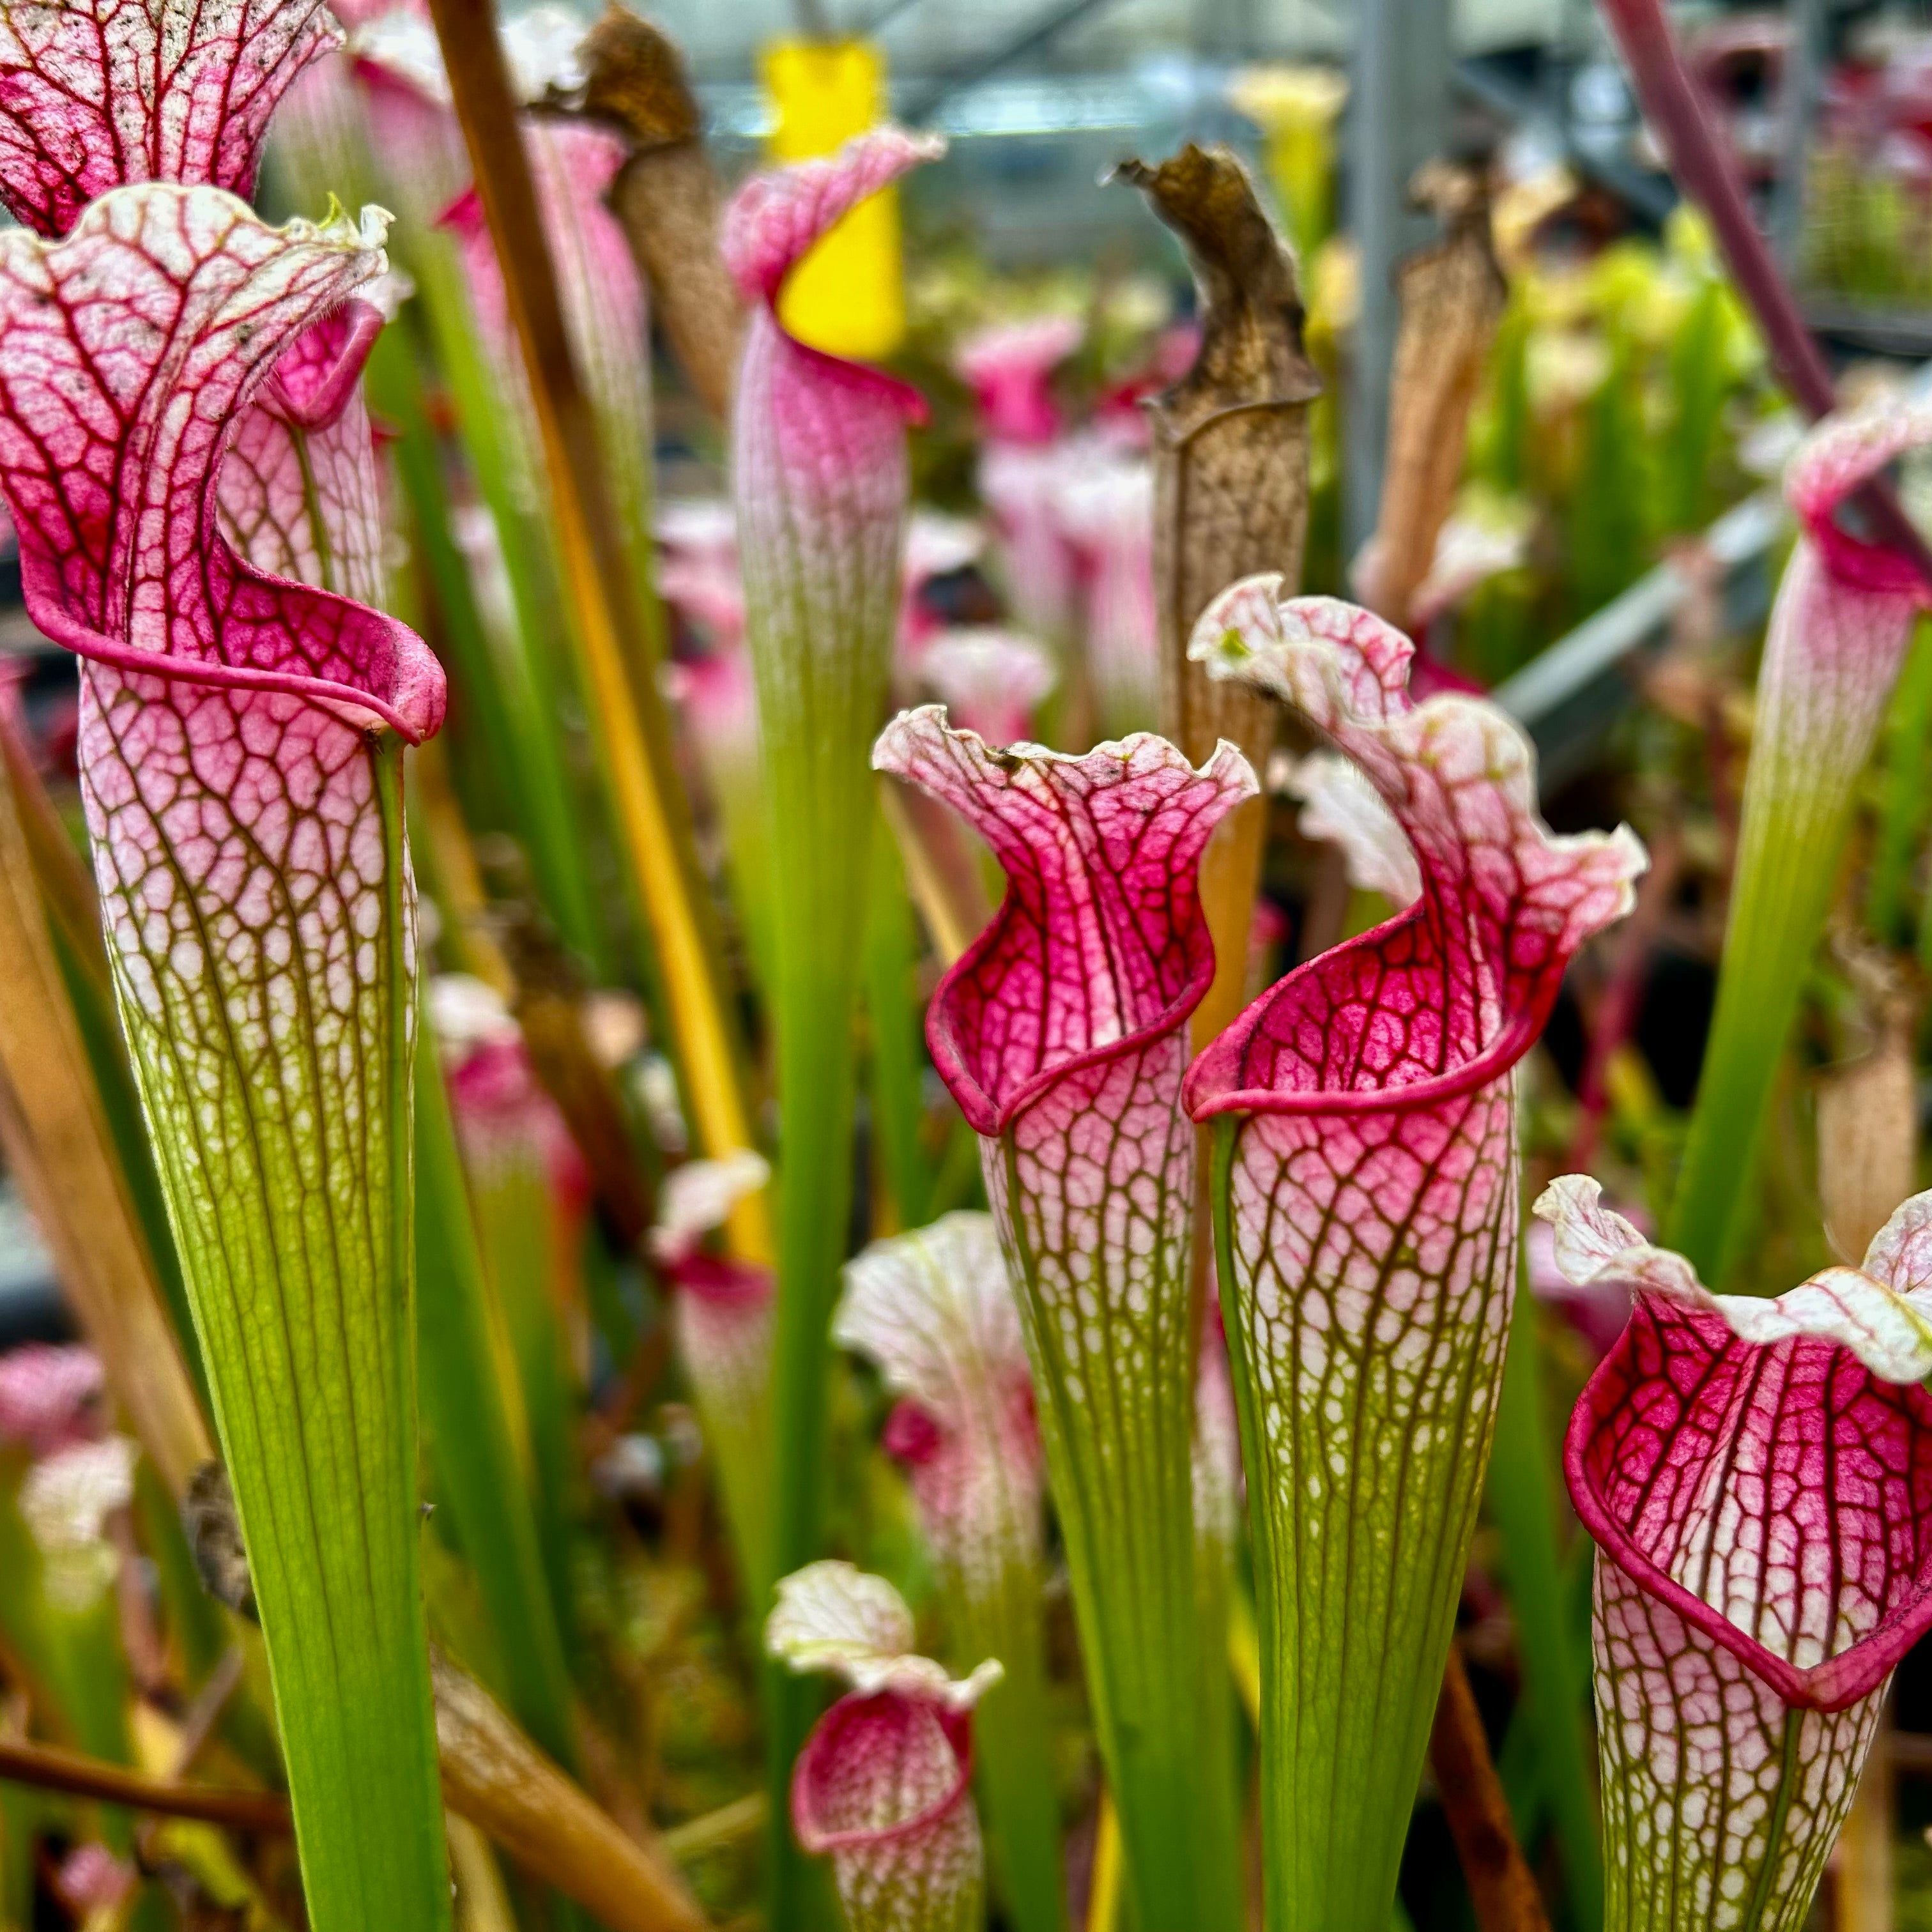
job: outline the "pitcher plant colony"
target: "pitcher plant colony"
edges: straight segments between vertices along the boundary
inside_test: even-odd
[[[1929,560],[1891,484],[1932,419],[1889,394],[1840,409],[1652,0],[1605,2],[1688,201],[1664,267],[1608,265],[1567,311],[1479,170],[1431,173],[1444,241],[1406,268],[1382,520],[1346,599],[1334,531],[1340,304],[1323,214],[1332,90],[1254,86],[1286,209],[1222,148],[1121,169],[1186,250],[1194,320],[1166,331],[926,276],[893,368],[850,359],[788,297],[798,265],[873,196],[916,197],[944,142],[888,124],[722,193],[675,49],[637,16],[495,17],[482,0],[0,0],[0,479],[28,617],[78,680],[0,679],[0,1152],[57,1262],[80,1342],[0,1354],[0,1932],[50,1923],[352,1932],[850,1926],[855,1932],[1374,1932],[1472,1906],[1483,1932],[1771,1932],[1806,1924],[1902,1663],[1932,1617],[1932,1193],[1916,1193],[1910,976],[1894,959],[1922,885]],[[1613,592],[1642,560],[1654,411],[1619,401],[1667,284],[1670,530],[1707,518],[1782,382],[1812,427],[1782,464],[1792,530],[1744,728],[1692,638],[1651,692],[1660,716],[1702,717],[1718,822],[1721,963],[1679,1174],[1630,1040],[1651,955],[1700,865],[1649,778],[1624,787],[1657,850],[1604,810],[1544,820],[1532,743],[1481,682],[1548,641],[1569,597]],[[1767,1205],[1812,1127],[1792,1069],[1874,1012],[1892,1100],[1817,1109],[1818,1193]],[[1558,490],[1531,418],[1556,406],[1576,459]],[[1536,589],[1532,524],[1569,546],[1567,587]],[[1596,381],[1553,406],[1590,329],[1610,343]],[[666,436],[719,486],[662,494]]]

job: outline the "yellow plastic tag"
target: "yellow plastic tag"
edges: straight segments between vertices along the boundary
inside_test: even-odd
[[[780,314],[785,326],[802,341],[831,354],[869,362],[889,356],[904,338],[905,315],[896,190],[889,187],[856,207],[819,242],[790,275],[780,301]],[[769,148],[774,161],[790,163],[828,154],[884,118],[886,74],[880,50],[869,44],[779,41],[764,50],[762,76],[775,112]]]

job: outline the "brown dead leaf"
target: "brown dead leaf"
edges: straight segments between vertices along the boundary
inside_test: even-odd
[[[1199,289],[1202,343],[1192,368],[1150,404],[1155,486],[1154,568],[1160,632],[1162,730],[1198,764],[1223,736],[1239,745],[1260,772],[1274,739],[1277,712],[1271,701],[1232,682],[1216,682],[1186,656],[1192,628],[1210,599],[1232,582],[1255,573],[1278,572],[1291,590],[1300,580],[1308,512],[1309,407],[1321,385],[1303,344],[1304,311],[1292,253],[1267,218],[1244,169],[1230,151],[1190,145],[1156,166],[1129,160],[1117,176],[1142,189],[1156,215],[1181,238]],[[1196,1046],[1219,1032],[1240,1006],[1266,806],[1258,798],[1232,813],[1211,841],[1202,870],[1202,896],[1216,947],[1216,980],[1194,1018]]]
[[[1449,516],[1463,467],[1469,416],[1507,297],[1507,286],[1491,246],[1488,202],[1481,176],[1474,170],[1434,163],[1419,172],[1412,190],[1445,224],[1442,241],[1408,259],[1397,273],[1401,317],[1390,380],[1389,436],[1378,523],[1362,589],[1366,602],[1393,624],[1406,626],[1414,592],[1429,572],[1442,529]]]
[[[561,105],[616,127],[634,149],[612,186],[610,203],[622,224],[674,355],[707,409],[721,420],[728,410],[742,323],[740,298],[718,250],[719,188],[703,141],[701,116],[676,46],[656,27],[623,7],[612,4],[593,27],[580,50],[586,84]]]

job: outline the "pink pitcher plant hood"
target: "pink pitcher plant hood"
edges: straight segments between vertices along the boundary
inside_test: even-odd
[[[722,1228],[736,1203],[769,1184],[771,1168],[762,1156],[747,1149],[719,1160],[687,1161],[670,1172],[660,1190],[658,1218],[650,1238],[652,1257],[666,1268],[676,1269],[701,1250],[705,1238]]]
[[[874,608],[896,592],[906,488],[904,429],[925,413],[918,393],[880,372],[812,350],[788,334],[778,319],[776,300],[790,269],[842,214],[916,165],[944,152],[938,140],[887,127],[856,138],[832,157],[752,177],[728,207],[721,242],[727,265],[752,308],[733,418],[740,547],[752,610],[769,610],[794,586],[822,598],[830,559],[850,552],[864,608],[853,614],[878,638],[866,646],[890,646],[891,606]]]
[[[709,641],[714,658],[742,653],[745,619],[742,583],[734,560],[728,568],[721,569],[704,560],[668,553],[664,555],[658,572],[657,587],[662,600]]]
[[[25,225],[50,238],[68,232],[89,200],[118,185],[167,180],[251,192],[270,116],[291,85],[314,74],[342,41],[341,29],[321,0],[227,0],[214,9],[174,14],[158,4],[49,9],[23,4],[0,6],[0,195]],[[257,568],[374,602],[380,594],[380,509],[358,382],[368,353],[402,292],[398,278],[382,277],[345,300],[292,343],[236,429],[219,476],[224,524],[235,547]]]
[[[269,120],[284,93],[304,68],[341,43],[342,31],[324,0],[218,0],[212,5],[178,9],[153,0],[82,0],[76,4],[26,4],[0,6],[0,197],[23,225],[47,236],[67,232],[87,203],[116,186],[153,181],[202,182],[250,196]]]
[[[402,278],[392,274],[380,278],[302,334],[284,355],[241,419],[218,473],[218,498],[224,535],[254,568],[340,592],[364,604],[376,604],[384,595],[386,525],[374,435],[359,380],[370,352],[405,290]]]
[[[1593,1625],[1611,1922],[1657,1928],[1748,1924],[1779,1932],[1800,1926],[1851,1801],[1893,1669],[1932,1622],[1932,1398],[1916,1381],[1932,1363],[1932,1195],[1908,1200],[1874,1239],[1860,1268],[1832,1268],[1774,1300],[1711,1295],[1686,1262],[1603,1207],[1596,1182],[1570,1175],[1553,1182],[1534,1210],[1554,1226],[1558,1264],[1578,1285],[1616,1282],[1634,1296],[1630,1324],[1586,1388],[1568,1432],[1565,1466],[1577,1511],[1598,1545]]]
[[[1408,621],[1424,633],[1437,617],[1460,606],[1477,589],[1496,576],[1520,568],[1527,562],[1530,531],[1527,517],[1505,516],[1498,511],[1481,517],[1457,512],[1449,516],[1439,532],[1428,571],[1410,596]]]
[[[949,1214],[929,1227],[876,1241],[846,1267],[844,1293],[833,1323],[834,1340],[872,1359],[901,1403],[888,1426],[887,1446],[907,1462],[928,1542],[945,1571],[982,1594],[998,1586],[998,1572],[1011,1562],[1039,1562],[1044,1474],[1020,1319],[992,1216],[964,1210]]]
[[[1495,706],[1456,694],[1414,704],[1407,692],[1411,642],[1368,612],[1326,598],[1282,600],[1276,578],[1235,585],[1208,608],[1190,649],[1216,675],[1240,676],[1292,706],[1366,778],[1412,848],[1420,895],[1391,920],[1296,969],[1250,1007],[1189,1070],[1185,1098],[1196,1121],[1218,1124],[1214,1200],[1219,1276],[1238,1393],[1264,1632],[1263,1765],[1274,1926],[1378,1922],[1387,1912],[1472,1533],[1516,1275],[1515,1066],[1537,1038],[1576,946],[1628,909],[1644,854],[1630,832],[1554,838],[1535,815],[1532,752],[1520,730]]]
[[[449,1068],[446,1077],[452,1116],[467,1169],[483,1187],[506,1174],[528,1175],[540,1181],[554,1202],[565,1243],[573,1244],[592,1192],[590,1173],[559,1108],[538,1079],[520,1034],[513,1040],[478,1045]]]
[[[1198,857],[1217,822],[1256,788],[1246,760],[1226,743],[1198,771],[1166,741],[1144,734],[1075,758],[1028,745],[997,751],[932,706],[901,715],[879,738],[873,762],[952,806],[987,841],[1008,876],[1007,893],[992,922],[940,982],[928,1010],[927,1034],[936,1066],[981,1140],[986,1182],[1016,1286],[1102,1743],[1146,1923],[1220,1922],[1216,1889],[1233,1881],[1210,1868],[1222,1852],[1200,1773],[1198,1702],[1186,1665],[1198,1644],[1190,1466],[1194,1395],[1189,1278],[1195,1137],[1179,1102],[1189,1016],[1212,982],[1213,950],[1197,893]]]
[[[721,1160],[688,1160],[668,1174],[659,1192],[659,1218],[649,1239],[651,1256],[673,1290],[673,1334],[710,1450],[717,1465],[725,1505],[746,1580],[760,1598],[768,1586],[770,1540],[770,1397],[773,1280],[768,1269],[712,1251],[706,1246],[739,1200],[765,1187],[771,1179],[770,1166],[754,1152],[742,1150]]]
[[[1051,443],[1062,427],[1062,415],[1048,386],[1053,370],[1078,348],[1085,332],[1083,322],[1076,316],[1051,314],[987,326],[964,339],[955,350],[954,368],[973,390],[987,440],[1020,446]]]
[[[1558,1265],[1555,1232],[1546,1222],[1538,1220],[1525,1228],[1523,1253],[1525,1286],[1540,1301],[1556,1310],[1588,1348],[1592,1366],[1613,1348],[1628,1320],[1632,1298],[1628,1286],[1612,1280],[1580,1286],[1571,1281]]]
[[[710,647],[701,660],[680,659],[670,694],[685,707],[701,739],[720,730],[736,740],[745,740],[743,720],[749,719],[750,744],[755,748],[755,704],[744,646],[745,616],[743,582],[738,557],[735,510],[723,500],[682,499],[658,504],[652,521],[659,554],[656,579],[659,595]]]
[[[596,409],[604,460],[616,485],[621,509],[640,536],[647,511],[652,423],[646,286],[607,199],[628,151],[614,133],[583,121],[525,114],[518,122],[557,281],[572,353]],[[358,29],[352,43],[368,90],[370,120],[383,146],[395,142],[391,172],[420,176],[404,188],[407,206],[421,208],[426,182],[446,190],[434,219],[456,236],[476,318],[500,382],[515,401],[518,455],[529,471],[524,487],[536,490],[538,433],[501,271],[477,188],[466,182],[464,146],[434,26],[418,8],[389,11]],[[503,49],[517,97],[527,103],[583,81],[575,56],[585,31],[583,20],[568,9],[538,5],[513,17],[502,28]]]
[[[1586,938],[1628,912],[1646,857],[1633,833],[1552,836],[1534,813],[1534,753],[1522,731],[1495,705],[1457,693],[1414,704],[1407,691],[1413,644],[1371,613],[1329,598],[1281,598],[1278,577],[1248,579],[1214,600],[1198,622],[1190,653],[1218,676],[1240,678],[1294,707],[1355,766],[1412,848],[1420,896],[1399,917],[1288,975],[1200,1057],[1189,1075],[1189,1103],[1198,1119],[1231,1112],[1371,1114],[1402,1100],[1455,1100],[1508,1073],[1540,1034],[1568,962]],[[1366,831],[1373,810],[1359,798],[1343,810]],[[1386,866],[1385,833],[1375,839]]]
[[[590,1172],[558,1106],[539,1081],[521,1029],[496,988],[471,974],[440,973],[429,981],[424,1006],[444,1074],[452,1119],[466,1170],[480,1192],[486,1192],[512,1176],[533,1177],[559,1209],[565,1245],[573,1244],[593,1192]]]
[[[733,837],[734,815],[760,805],[758,722],[755,688],[748,650],[740,636],[701,655],[678,659],[664,668],[665,694],[674,700],[713,802],[727,820],[727,838]],[[682,577],[669,566],[659,578],[668,600],[686,609]]]
[[[735,508],[727,498],[696,496],[668,498],[658,502],[654,512],[653,527],[658,542],[667,551],[721,569],[736,571],[737,561],[737,526]]]
[[[991,746],[1014,744],[1029,736],[1034,710],[1054,689],[1058,675],[1051,655],[1035,640],[998,626],[958,626],[941,631],[926,645],[920,666],[920,677],[964,729],[973,730]]]
[[[1723,974],[1677,1196],[1665,1224],[1667,1237],[1712,1280],[1721,1279],[1744,1208],[1771,1087],[1835,888],[1856,791],[1895,682],[1915,616],[1932,596],[1906,556],[1840,527],[1837,514],[1856,493],[1904,453],[1932,442],[1932,407],[1884,397],[1857,412],[1826,418],[1802,442],[1786,473],[1785,494],[1801,530],[1774,602],[1760,670],[1735,878],[1730,902]]]
[[[1225,742],[1198,772],[1166,741],[1144,733],[1077,757],[1027,744],[1002,751],[950,724],[941,706],[902,712],[878,738],[873,766],[918,785],[956,810],[989,844],[1008,875],[1008,893],[994,919],[940,983],[932,1005],[927,1034],[939,1071],[976,1132],[997,1138],[1039,1115],[1028,1148],[1044,1149],[1072,1128],[1073,1107],[1049,1102],[1062,1088],[1095,1088],[1147,1060],[1160,1061],[1212,977],[1211,950],[1199,910],[1195,866],[1216,824],[1257,788],[1247,761]],[[988,1175],[1004,1193],[1004,1162],[988,1156]],[[1048,1160],[1067,1158],[1060,1144]]]
[[[62,1861],[56,1879],[56,1889],[63,1901],[87,1923],[94,1922],[89,1914],[112,1910],[128,1898],[139,1882],[139,1874],[133,1863],[118,1857],[104,1844],[96,1840],[76,1847]]]
[[[792,1826],[806,1851],[830,1856],[842,1906],[852,1932],[972,1932],[982,1922],[983,1855],[978,1820],[970,1791],[971,1712],[982,1695],[1000,1681],[1001,1665],[988,1659],[961,1681],[915,1652],[911,1615],[891,1585],[842,1562],[820,1562],[784,1580],[766,1628],[767,1651],[796,1670],[830,1670],[852,1687],[820,1720],[798,1759],[791,1786]]]
[[[89,662],[93,686],[136,677],[146,703],[158,683],[175,688],[190,711],[220,696],[238,712],[254,701],[264,718],[309,710],[358,731],[388,724],[413,742],[440,724],[444,686],[436,662],[412,632],[345,597],[272,577],[245,562],[217,528],[216,476],[237,419],[304,333],[386,272],[380,214],[272,228],[220,190],[156,184],[116,191],[90,206],[70,238],[50,244],[21,230],[0,237],[0,478],[19,530],[23,592],[40,629]]]
[[[954,572],[977,560],[984,548],[984,531],[978,520],[919,506],[912,511],[907,521],[904,561],[904,574],[910,586],[920,587],[932,578]]]

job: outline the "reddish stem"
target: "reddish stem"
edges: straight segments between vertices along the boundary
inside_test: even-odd
[[[1490,1751],[1479,1710],[1457,1643],[1451,1642],[1430,1742],[1430,1760],[1481,1932],[1550,1932],[1549,1921],[1534,1878],[1514,1834],[1508,1805]]]
[[[1730,154],[1682,59],[1664,16],[1661,0],[1601,0],[1630,72],[1644,114],[1661,140],[1674,175],[1709,220],[1732,278],[1757,320],[1780,380],[1804,413],[1814,421],[1831,412],[1836,403],[1829,368],[1800,314],[1790,287],[1752,217]],[[1910,561],[1927,583],[1932,584],[1932,557],[1886,484],[1877,481],[1859,495],[1878,542]]]

